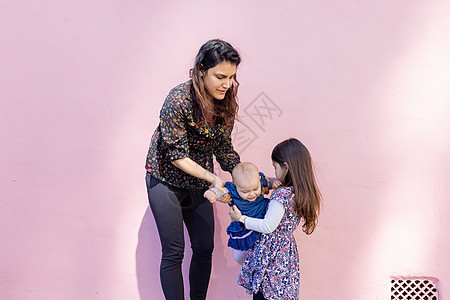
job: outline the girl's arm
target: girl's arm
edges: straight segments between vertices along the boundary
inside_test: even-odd
[[[244,224],[246,229],[253,230],[259,232],[268,234],[273,232],[278,226],[283,216],[285,211],[284,206],[280,202],[276,201],[270,201],[268,207],[267,211],[263,219],[254,218],[243,215],[235,205],[231,207],[229,215],[232,221],[239,221]]]

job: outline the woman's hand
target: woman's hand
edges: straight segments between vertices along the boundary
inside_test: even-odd
[[[233,205],[230,209],[229,215],[232,222],[233,221],[239,221],[242,216],[242,214],[239,209],[238,209],[236,205]]]
[[[224,189],[225,183],[222,179],[215,175],[214,175],[215,177],[213,182],[212,185],[223,193],[227,193],[226,189],[225,191]]]
[[[172,164],[178,168],[191,175],[200,179],[202,179],[212,184],[216,188],[218,188],[221,192],[225,194],[226,192],[224,189],[225,183],[222,179],[205,169],[190,158],[186,157],[176,160],[172,161]]]

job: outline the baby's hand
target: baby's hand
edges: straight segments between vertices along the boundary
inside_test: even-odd
[[[232,200],[231,196],[229,194],[225,194],[223,198],[218,201],[224,203],[228,204],[231,204]]]
[[[271,177],[269,182],[269,186],[271,189],[275,189],[279,187],[282,183],[281,181],[276,178]]]
[[[206,192],[205,190],[204,197],[207,199],[212,203],[214,203],[217,199],[216,193],[215,193],[212,191],[211,190],[207,190]]]
[[[280,180],[276,179],[272,184],[273,189],[275,189],[279,187],[282,183]]]

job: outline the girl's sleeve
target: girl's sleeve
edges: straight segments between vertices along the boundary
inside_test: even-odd
[[[160,112],[160,119],[161,145],[166,151],[168,156],[171,161],[187,157],[189,151],[187,133],[186,129],[184,112],[185,110],[185,103],[186,99],[183,99],[181,95],[171,91],[167,97]]]
[[[243,222],[245,218],[245,228],[251,230],[267,234],[273,232],[277,228],[283,217],[285,210],[283,204],[278,201],[271,200],[268,205],[267,211],[264,219],[260,219],[248,217],[244,216],[238,221]]]
[[[214,154],[218,163],[221,165],[222,170],[226,171],[231,172],[236,165],[240,163],[240,158],[238,154],[234,149],[231,140],[231,133],[234,126],[230,126],[225,129],[221,138],[220,144],[214,149]]]

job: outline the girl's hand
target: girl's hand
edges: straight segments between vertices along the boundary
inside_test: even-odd
[[[239,221],[242,216],[242,214],[239,209],[238,209],[236,205],[233,205],[230,209],[229,215],[232,222],[233,221]]]
[[[205,190],[204,197],[207,199],[212,203],[214,203],[217,199],[217,194],[210,190],[207,190],[206,192]]]

